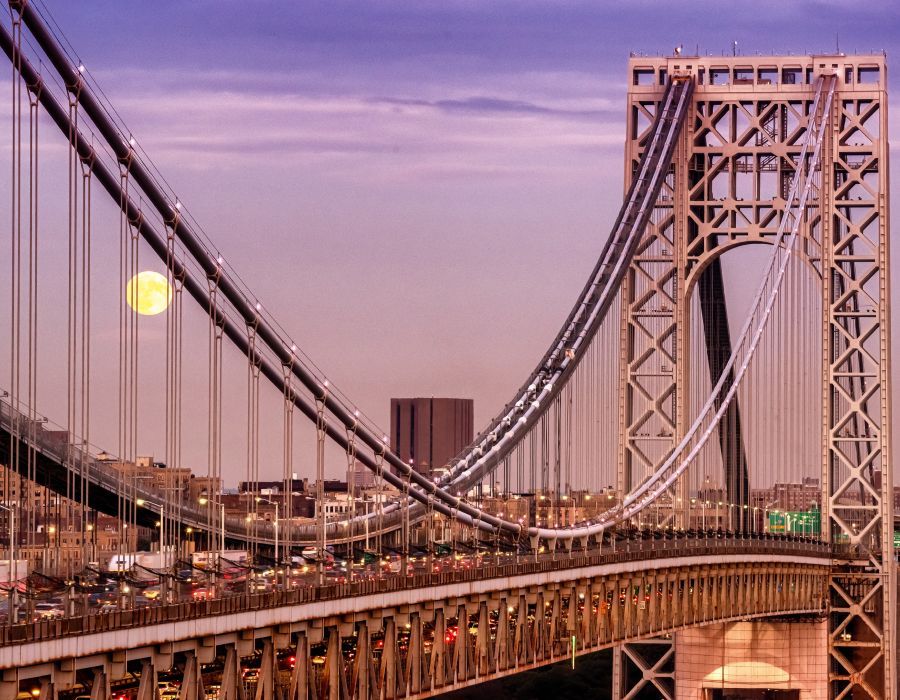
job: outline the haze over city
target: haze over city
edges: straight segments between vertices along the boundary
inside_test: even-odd
[[[46,3],[81,59],[170,184],[228,261],[307,354],[368,415],[387,429],[390,396],[466,396],[474,399],[476,430],[500,409],[541,356],[592,267],[621,201],[626,63],[629,53],[668,54],[678,44],[690,53],[731,54],[888,51],[897,47],[900,11],[892,2],[741,3],[727,10],[714,1],[676,5],[647,2],[482,3],[478,2],[287,3],[173,2]],[[241,442],[235,436],[224,465],[230,482],[244,474]],[[280,443],[262,441],[262,472],[280,474]],[[205,441],[201,437],[186,444],[186,460],[204,472]],[[149,320],[141,331],[150,339],[165,326]],[[160,444],[142,437],[142,452],[160,454]],[[96,442],[114,450],[114,440],[95,430]],[[145,414],[145,421],[162,412],[161,405]],[[58,407],[44,407],[58,421]]]

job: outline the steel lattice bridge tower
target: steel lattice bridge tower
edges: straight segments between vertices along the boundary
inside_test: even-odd
[[[0,419],[5,575],[0,647],[0,700],[29,692],[49,700],[64,693],[156,699],[160,683],[183,700],[205,698],[211,684],[220,698],[423,698],[606,648],[615,648],[614,691],[618,697],[690,695],[680,675],[686,633],[760,623],[815,629],[824,664],[814,682],[834,698],[897,698],[896,599],[890,424],[887,83],[883,56],[630,58],[623,203],[585,286],[538,365],[470,445],[434,475],[399,457],[386,434],[324,376],[236,272],[179,199],[44,9],[23,0],[10,0],[10,23],[0,23],[0,45],[12,63],[10,205],[8,294]],[[146,365],[154,340],[138,317],[139,297],[105,293],[98,269],[118,269],[122,288],[150,259],[163,269],[170,302],[155,336],[164,367]],[[325,488],[326,460],[373,473],[370,493],[348,488],[340,513],[330,516]],[[315,513],[308,517],[295,510],[294,460],[306,444],[315,466]],[[262,492],[260,444],[283,441],[282,490]],[[39,290],[63,280],[67,322],[46,321]],[[100,516],[115,524],[117,568],[101,570]],[[197,436],[206,443],[206,475],[184,463],[182,447]],[[244,469],[247,490],[228,505],[222,475]],[[166,463],[141,469],[138,448],[161,444]],[[144,537],[156,564],[126,560]],[[49,167],[67,187],[48,196],[42,174]],[[238,460],[224,448],[239,433],[247,435]],[[261,414],[281,409],[283,425],[270,431]],[[715,687],[737,688],[724,661]],[[96,345],[119,329],[114,356]],[[108,422],[97,420],[97,404],[116,406]],[[67,370],[65,381],[47,370],[48,358]],[[164,425],[147,420],[149,404],[158,405]],[[116,444],[115,457],[92,446],[97,440]],[[176,479],[204,480],[199,494]]]
[[[820,55],[802,62],[792,57],[631,59],[626,178],[634,171],[647,137],[647,130],[669,77],[690,76],[695,79],[692,112],[678,138],[672,167],[656,208],[659,214],[646,231],[625,282],[621,365],[623,441],[619,467],[619,487],[630,488],[635,471],[656,469],[690,428],[688,406],[692,357],[688,337],[692,312],[702,314],[709,371],[718,380],[731,353],[720,256],[730,249],[753,243],[772,244],[779,224],[775,212],[786,195],[793,168],[788,165],[789,153],[797,151],[805,117],[812,114],[816,76],[835,76],[834,102],[824,116],[819,205],[803,231],[802,249],[821,280],[822,402],[821,482],[825,538],[858,542],[872,534],[881,540],[864,562],[830,578],[830,601],[833,625],[829,646],[839,676],[853,681],[873,667],[890,668],[889,650],[894,647],[896,581],[892,581],[893,503],[890,459],[889,254],[887,101],[883,60]],[[733,429],[720,433],[729,499],[739,501],[748,488],[747,461],[742,438],[738,403],[731,403],[724,418]],[[844,497],[853,490],[868,493],[865,507]],[[669,372],[647,372],[659,356]],[[858,634],[849,645],[840,642],[851,626]],[[691,309],[692,288],[697,287],[699,305]],[[881,82],[864,82],[877,74]]]

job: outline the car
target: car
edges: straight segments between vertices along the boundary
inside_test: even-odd
[[[47,602],[42,602],[35,605],[35,620],[48,619],[55,619],[64,616],[64,610],[60,604]]]
[[[278,663],[280,670],[293,670],[295,666],[296,662],[296,656],[288,652],[279,655]]]

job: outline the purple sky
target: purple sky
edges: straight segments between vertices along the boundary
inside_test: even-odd
[[[900,53],[900,6],[889,0],[862,2],[622,2],[442,0],[351,2],[85,0],[77,3],[42,0],[142,145],[226,257],[319,366],[374,419],[386,427],[390,395],[461,395],[475,398],[476,429],[503,405],[541,355],[585,280],[621,203],[626,64],[629,52],[668,53],[675,44],[720,55],[735,39],[742,54],[833,51],[838,30],[843,51]]]

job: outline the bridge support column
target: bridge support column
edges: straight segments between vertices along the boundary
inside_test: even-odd
[[[506,598],[502,598],[499,603],[497,629],[494,653],[494,666],[499,671],[504,671],[511,667],[511,662],[509,628],[510,617],[509,616],[510,609]]]
[[[652,639],[625,643],[615,646],[613,652],[613,700],[629,700],[636,697],[650,686],[663,700],[675,700],[675,641],[674,636],[668,634]]]
[[[182,684],[179,696],[179,700],[205,700],[205,695],[203,687],[200,660],[193,652],[186,653],[184,669],[182,676]]]
[[[235,645],[229,645],[226,652],[224,665],[222,675],[220,696],[221,700],[245,700],[245,697],[241,675],[240,660]]]
[[[18,693],[18,675],[15,669],[11,669],[2,672],[0,676],[0,700],[15,700]]]
[[[41,681],[40,688],[40,692],[38,700],[56,700],[58,696],[55,685],[51,680],[45,679]]]
[[[583,604],[580,620],[579,645],[579,649],[585,649],[594,645],[594,630],[593,601],[594,597],[591,585],[585,587],[579,586],[578,590],[579,602]]]
[[[339,700],[347,695],[346,684],[344,674],[341,639],[339,626],[328,627],[327,633],[326,653],[322,696],[324,700]],[[387,654],[387,635],[385,635],[385,649],[383,653]]]
[[[569,595],[566,607],[565,636],[563,640],[563,654],[569,654],[569,643],[570,638],[575,637],[577,645],[578,629],[578,605],[579,601],[578,594],[578,590],[575,586],[569,589]]]
[[[410,633],[408,645],[405,680],[406,682],[407,694],[417,694],[422,690],[423,684],[424,651],[423,636],[423,627],[420,615],[414,611],[410,616]]]
[[[76,678],[75,671],[75,663],[74,659],[65,659],[55,664],[52,674],[52,678],[54,685],[57,689],[67,689],[72,687],[75,683]]]
[[[482,600],[479,604],[478,623],[478,634],[476,638],[475,669],[475,676],[478,678],[486,676],[493,672],[494,668],[493,663],[493,651],[491,645],[490,629],[487,602]]]
[[[157,679],[157,674],[155,666],[149,660],[145,660],[142,665],[140,681],[137,696],[137,700],[157,700],[158,696]]]
[[[548,630],[548,646],[549,654],[551,659],[555,658],[560,653],[561,639],[561,616],[562,602],[560,589],[553,590],[553,599],[551,605],[551,615]]]
[[[381,697],[390,700],[397,697],[399,658],[398,652],[395,621],[391,616],[384,620],[383,648],[381,658],[380,677]]]
[[[532,630],[532,637],[533,641],[532,646],[535,661],[544,660],[548,655],[546,649],[547,634],[546,629],[547,625],[546,616],[546,606],[543,592],[539,592],[537,596],[535,607],[534,622]]]
[[[309,696],[310,674],[310,669],[309,642],[305,632],[299,632],[297,636],[297,641],[295,653],[295,665],[292,673],[288,700],[307,700]]]
[[[256,691],[254,700],[275,700],[276,692],[280,698],[280,692],[278,692],[278,672],[277,659],[274,645],[271,639],[266,638],[263,643],[262,655]]]
[[[367,621],[357,623],[357,647],[353,667],[353,674],[351,682],[353,693],[353,697],[362,700],[368,698],[376,693],[377,685],[375,678],[374,667],[372,662],[370,632]]]
[[[847,544],[860,564],[833,568],[829,594],[829,677],[832,696],[891,698],[897,693],[896,658],[896,596],[891,428],[891,381],[889,172],[887,75],[884,66],[877,67],[878,81],[864,86],[839,80],[831,113],[823,116],[827,126],[822,170],[823,392],[822,534],[827,541]]]
[[[106,672],[99,669],[95,671],[91,692],[91,700],[108,700],[111,696],[109,678]]]
[[[527,664],[532,658],[531,636],[529,632],[527,621],[528,615],[528,604],[525,594],[520,592],[516,622],[514,646],[515,652],[515,664],[517,668],[521,664]]]
[[[473,675],[473,664],[470,638],[471,636],[468,632],[468,609],[464,603],[457,606],[457,633],[453,648],[453,679],[455,683],[462,682],[470,679]]]
[[[448,662],[448,652],[446,638],[446,630],[444,612],[443,608],[438,607],[434,612],[433,628],[434,632],[434,638],[429,673],[431,690],[442,687],[446,682]]]
[[[174,655],[173,646],[170,642],[169,644],[162,644],[155,648],[152,659],[152,668],[157,669],[167,670],[172,668],[174,664]]]

